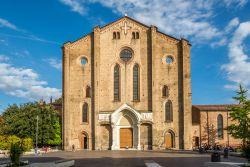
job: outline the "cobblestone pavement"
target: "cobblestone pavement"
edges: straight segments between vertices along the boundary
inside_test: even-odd
[[[105,167],[145,167],[148,162],[155,165],[159,165],[163,167],[202,167],[204,163],[210,161],[210,154],[200,154],[192,152],[182,152],[160,151],[78,151],[74,152],[61,151],[57,152],[40,155],[39,157],[34,157],[34,155],[26,156],[22,158],[31,162],[47,162],[59,160],[64,159],[74,159],[76,163],[75,162],[75,166],[80,167],[85,167],[83,166],[92,167],[100,167],[98,166]],[[221,160],[223,161],[246,162],[246,160],[242,158],[234,157],[229,157],[229,159],[223,159],[223,155]]]

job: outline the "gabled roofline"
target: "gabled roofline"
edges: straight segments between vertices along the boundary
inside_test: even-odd
[[[147,28],[152,28],[153,26],[154,25],[149,26],[134,19],[128,16],[122,16],[124,17],[120,17],[119,19],[112,21],[112,22],[105,25],[99,28],[101,29],[101,30],[112,24],[114,24],[114,23],[119,21],[125,18],[126,18],[138,24]],[[179,39],[173,36],[167,34],[163,32],[158,30],[158,27],[155,26],[157,31],[156,32],[161,34],[165,36],[173,39],[179,41],[183,40],[187,41],[190,46],[191,46],[190,42],[188,42],[190,41],[184,38]],[[87,36],[92,34],[93,32],[92,30],[91,32],[87,34],[80,37],[73,41],[68,41],[63,44],[63,45],[68,42],[72,43],[71,44],[81,39],[86,37]],[[97,26],[95,27],[100,27],[98,26]]]
[[[100,28],[102,29],[110,25],[123,19],[124,18],[130,19],[131,20],[147,28],[151,28],[150,27],[132,18],[128,16],[125,16],[121,17],[118,19],[106,25],[105,25],[102,27]]]

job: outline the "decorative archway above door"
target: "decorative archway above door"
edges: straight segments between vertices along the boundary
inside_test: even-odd
[[[79,139],[80,149],[88,149],[89,147],[89,137],[87,132],[83,131],[84,132],[81,132]]]

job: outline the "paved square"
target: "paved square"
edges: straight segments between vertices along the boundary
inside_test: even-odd
[[[39,157],[34,157],[34,155],[30,156],[26,156],[22,159],[27,159],[31,162],[45,162],[58,160],[63,159],[74,159],[76,162],[75,166],[79,167],[90,166],[96,167],[100,166],[105,167],[144,167],[149,164],[151,165],[153,164],[164,167],[202,167],[204,163],[210,161],[210,154],[200,154],[192,152],[182,152],[160,151],[80,151],[72,152],[61,151],[57,152],[44,154]],[[227,160],[225,160],[222,155],[221,160],[223,161],[246,162],[246,160],[242,158],[235,157],[231,157]]]

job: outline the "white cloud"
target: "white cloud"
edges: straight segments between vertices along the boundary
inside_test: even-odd
[[[0,18],[0,27],[5,27],[16,31],[22,34],[23,35],[17,35],[2,33],[0,33],[1,36],[14,38],[25,39],[41,42],[46,43],[57,44],[61,45],[61,44],[57,42],[44,39],[38,37],[30,33],[25,30],[23,30],[19,28],[15,25],[11,23],[7,20]],[[0,40],[0,42],[5,42],[4,40]]]
[[[41,42],[44,43],[48,43],[52,44],[61,45],[61,44],[57,42],[44,39],[38,37],[30,34],[27,34],[27,33],[23,35],[17,35],[2,33],[0,33],[0,36],[9,37],[11,38],[24,39],[35,41]]]
[[[72,11],[79,13],[81,15],[83,15],[85,13],[85,9],[81,4],[80,2],[73,0],[59,0],[64,4],[70,6]]]
[[[230,6],[234,5],[242,7],[243,6],[249,1],[247,0],[224,0],[224,1],[227,6]]]
[[[210,46],[213,48],[219,47],[221,46],[225,46],[228,42],[228,36],[239,24],[240,23],[239,18],[235,17],[236,18],[231,19],[227,25],[224,29],[225,30],[221,33],[221,37],[217,39],[212,42],[211,42]]]
[[[240,23],[238,18],[237,17],[233,19],[232,19],[226,27],[225,30],[227,33],[231,31],[231,30],[239,25],[239,23]]]
[[[9,60],[9,57],[5,56],[7,55],[0,54],[0,62],[4,62]]]
[[[229,51],[229,63],[222,66],[222,68],[227,74],[227,79],[235,84],[230,86],[233,88],[233,85],[243,84],[246,88],[250,89],[250,64],[249,59],[250,57],[244,53],[244,47],[245,47],[243,42],[249,35],[250,37],[250,21],[246,22],[240,23],[233,36],[231,42],[230,42],[228,47]],[[230,88],[227,84],[226,88]]]
[[[72,10],[74,10],[71,3],[75,2],[79,7],[79,5],[83,7],[90,3],[99,3],[104,6],[112,9],[114,13],[124,14],[126,13],[130,16],[148,25],[154,25],[158,26],[160,30],[170,35],[175,35],[173,36],[180,37],[189,38],[194,41],[199,42],[204,42],[204,40],[209,40],[221,37],[223,34],[213,23],[211,19],[214,17],[213,13],[215,9],[218,5],[216,1],[208,0],[196,0],[192,1],[188,0],[145,0],[141,1],[135,0],[120,0],[122,1],[114,0],[68,0],[70,4],[65,4],[72,7]],[[243,1],[232,2],[228,1],[223,2],[228,6],[233,5],[238,3],[242,6],[247,3],[247,0]]]
[[[210,44],[211,47],[213,48],[223,46],[227,44],[227,39],[228,38],[224,37],[222,38],[218,41],[215,41]]]
[[[4,27],[9,28],[15,30],[19,31],[17,30],[20,30],[16,27],[17,26],[13,24],[9,22],[9,21],[2,18],[0,18],[0,27]]]
[[[15,67],[12,65],[8,63],[0,62],[0,91],[2,91],[9,95],[24,98],[31,100],[36,100],[43,99],[47,101],[48,101],[51,95],[53,98],[57,98],[61,96],[61,90],[56,88],[53,88],[49,87],[47,82],[39,79],[39,75],[31,69],[27,68],[21,68]]]
[[[44,60],[49,63],[52,67],[57,69],[60,70],[62,69],[62,61],[54,58],[52,58]]]

